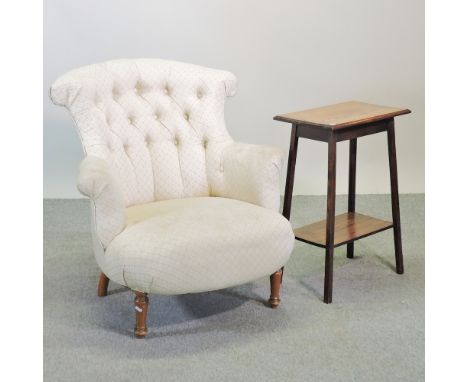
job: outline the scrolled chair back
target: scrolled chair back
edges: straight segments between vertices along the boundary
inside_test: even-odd
[[[107,162],[123,193],[123,199],[126,206],[161,200],[199,196],[216,196],[222,188],[221,152],[233,141],[226,129],[224,118],[224,104],[226,96],[231,96],[235,94],[236,78],[232,73],[189,64],[155,59],[123,59],[94,64],[70,71],[56,80],[51,88],[51,98],[55,104],[64,106],[72,113],[86,155],[100,158]]]

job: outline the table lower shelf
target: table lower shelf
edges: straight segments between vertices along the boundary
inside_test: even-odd
[[[334,247],[336,247],[385,230],[393,227],[393,223],[361,214],[348,212],[335,217]],[[294,232],[296,239],[310,244],[325,248],[326,246],[326,219],[295,229]]]

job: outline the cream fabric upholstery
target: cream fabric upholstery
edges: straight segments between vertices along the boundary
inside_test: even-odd
[[[157,60],[120,60],[97,64],[73,70],[56,80],[51,89],[51,96],[54,102],[67,107],[75,119],[86,154],[96,156],[109,161],[117,179],[121,182],[126,205],[131,205],[175,198],[210,195],[210,187],[215,191],[222,192],[222,170],[220,162],[222,150],[232,142],[224,124],[224,102],[226,95],[233,95],[235,91],[235,77],[228,72],[209,69],[187,64]]]
[[[209,291],[245,283],[273,273],[285,264],[293,248],[294,242],[292,230],[288,221],[278,213],[252,204],[230,199],[215,197],[203,197],[170,200],[126,208],[127,228],[111,242],[106,251],[103,271],[113,280],[128,287],[142,291],[161,294],[177,294]]]
[[[284,155],[282,151],[276,148],[258,146],[240,143],[233,143],[225,148],[222,161],[223,165],[223,188],[220,192],[219,195],[245,201],[259,205],[273,210],[278,211],[280,202],[280,196],[278,186],[279,172],[282,168]]]
[[[92,156],[87,156],[82,162],[80,166],[80,171],[78,179],[78,188],[81,193],[91,199],[95,217],[99,215],[100,219],[96,219],[96,227],[101,243],[105,247],[111,242],[113,238],[121,232],[125,227],[125,214],[124,216],[125,203],[120,185],[113,177],[108,164],[105,160]]]
[[[77,188],[91,199],[96,257],[103,271],[113,280],[124,284],[123,273],[132,289],[165,293],[181,293],[219,288],[244,282],[271,272],[285,263],[292,249],[293,235],[289,225],[277,212],[279,205],[279,171],[285,158],[281,150],[234,142],[226,130],[224,119],[224,99],[235,94],[236,80],[232,73],[183,63],[153,59],[131,59],[105,62],[72,70],[55,81],[51,88],[51,97],[54,103],[67,107],[75,121],[86,156],[80,168]],[[186,227],[185,218],[195,225],[190,232],[192,239],[199,237],[193,245],[199,260],[208,269],[185,286],[163,275],[165,269],[177,278],[178,265],[182,273],[190,271],[187,264],[198,268],[179,251],[186,243],[181,227]],[[190,211],[178,211],[187,197],[187,208],[204,215],[203,208],[212,206],[218,209],[206,212],[208,220],[198,224]],[[151,217],[132,226],[134,208]],[[175,209],[163,219],[149,211],[164,209],[163,204]],[[154,288],[148,286],[148,280],[156,277]],[[248,221],[250,225],[249,234],[242,230]],[[226,220],[230,228],[214,223]],[[229,229],[237,234],[228,240]],[[217,273],[210,278],[207,273],[215,269]],[[252,270],[248,264],[259,266],[258,270]],[[213,263],[212,267],[206,266],[209,258]],[[267,213],[272,226],[266,224]],[[216,227],[217,234],[208,233]],[[219,274],[223,261],[225,270]],[[223,198],[238,199],[237,203]],[[170,229],[163,225],[172,222]],[[259,238],[258,242],[253,239],[257,233]],[[137,247],[142,254],[134,253]],[[229,268],[234,263],[238,268]]]

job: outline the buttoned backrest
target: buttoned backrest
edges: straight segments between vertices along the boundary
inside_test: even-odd
[[[232,73],[183,63],[153,59],[128,59],[111,61],[84,67],[68,72],[55,81],[51,89],[51,98],[57,104],[67,107],[75,120],[85,153],[105,159],[110,163],[113,174],[121,185],[127,206],[159,200],[208,195],[222,183],[221,152],[232,140],[226,129],[224,119],[224,102],[226,96],[234,95],[236,79]]]

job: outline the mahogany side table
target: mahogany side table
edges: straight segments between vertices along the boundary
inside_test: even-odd
[[[325,220],[294,229],[296,239],[325,249],[324,303],[332,303],[333,273],[333,248],[347,244],[347,258],[354,258],[354,241],[393,227],[396,267],[396,271],[399,275],[404,273],[401,235],[396,152],[394,126],[394,117],[412,112],[406,109],[382,106],[353,101],[333,105],[275,116],[274,120],[292,123],[292,126],[283,210],[283,214],[289,221],[290,215],[298,141],[299,137],[328,143],[328,168],[327,211]],[[355,212],[356,168],[357,138],[381,132],[387,132],[391,188],[392,222],[381,220]],[[336,179],[336,143],[349,139],[349,165],[348,212],[335,217]]]

